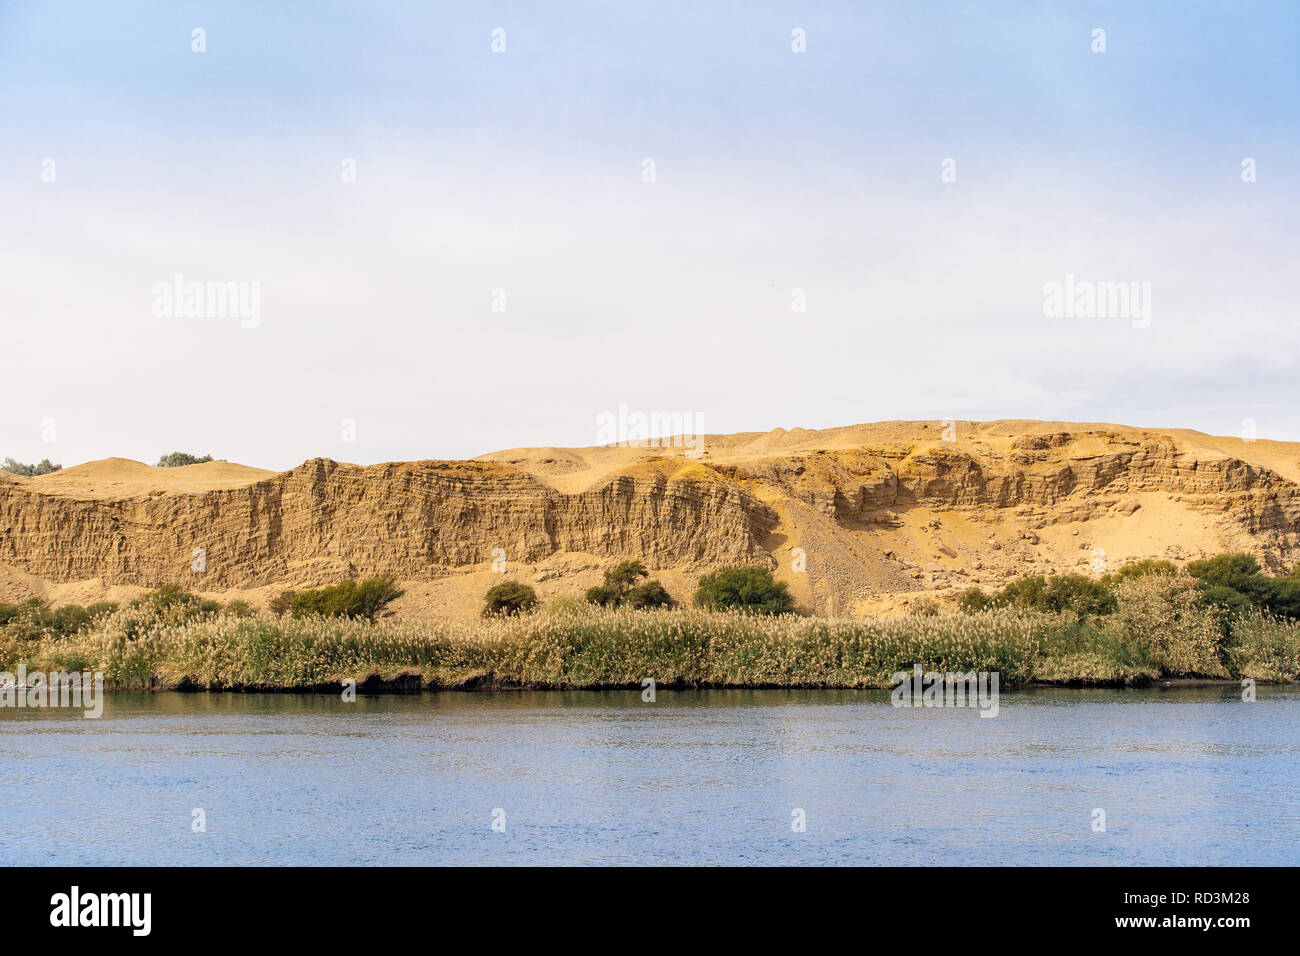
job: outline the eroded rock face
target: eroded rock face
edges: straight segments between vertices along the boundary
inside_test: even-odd
[[[915,507],[997,509],[1026,506],[1060,510],[1061,516],[1085,516],[1101,507],[1132,514],[1140,505],[1131,495],[1151,491],[1177,496],[1199,510],[1223,512],[1250,532],[1300,530],[1300,487],[1272,472],[1229,457],[1201,458],[1185,453],[1170,439],[1152,435],[1136,441],[1129,435],[1100,433],[1087,435],[1110,446],[1103,454],[1072,454],[1070,440],[1082,437],[1066,433],[1020,439],[1012,447],[1034,450],[1004,455],[956,445],[932,447],[904,456],[883,452],[828,452],[726,468],[730,476],[778,485],[783,491],[834,518],[866,521],[883,520],[880,513]]]
[[[760,542],[776,521],[770,509],[744,489],[721,482],[618,476],[582,494],[565,495],[518,470],[481,462],[429,462],[386,464],[363,468],[318,459],[249,487],[196,494],[160,494],[138,498],[81,501],[43,495],[21,484],[0,485],[0,562],[52,581],[102,578],[105,582],[149,586],[171,583],[194,584],[194,549],[202,549],[206,587],[255,587],[282,581],[330,581],[349,574],[392,573],[403,579],[419,579],[443,569],[489,562],[498,547],[514,562],[535,562],[564,550],[614,556],[637,555],[653,566],[771,562]]]
[[[467,462],[411,462],[359,467],[317,458],[283,474],[256,473],[237,487],[181,492],[176,484],[136,492],[81,494],[72,479],[0,479],[0,564],[50,582],[101,580],[105,585],[195,585],[195,550],[203,549],[203,589],[305,586],[383,572],[414,582],[486,566],[500,548],[512,566],[551,563],[534,578],[539,582],[595,574],[593,560],[638,557],[653,569],[680,569],[687,575],[725,565],[757,563],[776,568],[810,609],[847,608],[865,596],[899,591],[987,586],[1020,574],[1088,570],[1100,551],[1119,561],[1148,556],[1181,559],[1228,549],[1253,551],[1272,569],[1290,568],[1300,557],[1300,448],[1268,451],[1278,470],[1220,450],[1229,441],[1140,430],[1109,431],[1018,423],[967,423],[961,441],[944,443],[927,423],[889,423],[827,431],[710,437],[709,451],[697,458],[623,449],[515,450]],[[592,556],[567,569],[565,554]]]

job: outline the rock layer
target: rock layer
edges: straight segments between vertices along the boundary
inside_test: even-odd
[[[45,495],[28,484],[9,482],[0,487],[0,562],[51,582],[97,578],[109,584],[196,584],[196,560],[203,564],[201,581],[207,588],[256,587],[283,581],[316,583],[356,574],[388,573],[416,580],[447,569],[491,561],[498,548],[508,561],[534,563],[560,552],[641,556],[653,565],[747,563],[768,558],[759,541],[776,522],[771,510],[736,484],[668,475],[614,476],[597,488],[575,495],[562,494],[522,471],[482,462],[419,462],[357,467],[318,458],[290,471],[239,489],[94,500]]]
[[[1099,570],[1139,557],[1189,558],[1228,549],[1252,551],[1274,571],[1294,566],[1300,544],[1300,447],[1273,442],[1249,443],[1191,432],[1029,422],[917,423],[857,426],[841,429],[704,437],[704,448],[517,449],[463,462],[424,461],[359,467],[318,458],[279,475],[238,468],[145,480],[154,470],[128,461],[131,479],[105,481],[105,468],[89,464],[56,476],[0,479],[0,565],[38,580],[150,587],[172,582],[207,591],[324,584],[352,575],[387,573],[416,583],[484,570],[498,556],[556,592],[588,582],[603,563],[632,556],[688,585],[701,571],[727,564],[764,564],[788,580],[807,611],[864,614],[879,596],[997,584],[1017,574]]]

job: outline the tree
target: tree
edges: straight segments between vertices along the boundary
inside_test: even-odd
[[[531,611],[538,605],[538,599],[535,591],[532,587],[513,580],[507,580],[490,588],[486,594],[483,616],[510,616]]]
[[[62,465],[54,464],[47,458],[34,465],[21,463],[12,458],[7,457],[0,469],[6,472],[27,477],[46,475],[62,469]]]
[[[625,560],[604,573],[604,582],[587,590],[585,597],[588,602],[599,606],[615,608],[626,605],[635,609],[672,606],[673,601],[665,587],[657,580],[650,580],[640,583],[642,578],[648,577],[648,570],[640,560]]]
[[[1246,553],[1231,553],[1187,563],[1186,571],[1197,579],[1201,592],[1202,604],[1225,607],[1234,614],[1252,606],[1281,617],[1300,618],[1300,580],[1293,571],[1290,575],[1275,577],[1264,574],[1256,558]]]
[[[789,593],[786,583],[775,580],[770,569],[756,566],[723,568],[701,578],[694,599],[695,605],[713,610],[737,609],[756,614],[773,615],[794,613],[794,601]]]
[[[197,457],[185,452],[174,452],[169,454],[161,456],[156,467],[180,467],[214,461],[212,455]]]
[[[387,608],[390,603],[404,595],[405,591],[397,586],[394,576],[378,576],[359,581],[353,592],[352,612],[349,616],[361,617],[373,623],[377,618],[392,616],[393,612]]]
[[[377,618],[391,616],[393,612],[387,609],[388,605],[405,593],[391,576],[378,576],[359,581],[351,579],[323,588],[298,592],[285,592],[271,602],[272,611],[286,602],[294,618],[314,615],[363,619],[373,623]]]

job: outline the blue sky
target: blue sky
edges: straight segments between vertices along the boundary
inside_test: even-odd
[[[1296,289],[1300,9],[1284,3],[851,4],[847,3],[223,3],[0,3],[0,308],[11,342],[0,365],[9,387],[0,454],[73,463],[114,454],[150,460],[175,447],[280,469],[317,454],[354,461],[466,456],[520,444],[592,444],[598,414],[618,407],[695,414],[710,432],[827,426],[890,418],[1042,418],[1193,427],[1233,435],[1252,417],[1261,437],[1298,439]],[[1151,323],[1044,317],[1042,286],[1065,277],[1151,283]],[[262,316],[254,329],[220,317],[160,318],[151,313],[152,287],[173,277],[259,284]],[[1257,182],[1240,180],[1245,157],[1257,161]],[[356,182],[341,182],[342,160],[356,160]],[[195,27],[206,30],[206,53],[190,50]],[[1089,49],[1096,27],[1106,29],[1106,52]],[[791,51],[793,29],[806,31],[806,53]],[[493,29],[505,30],[506,52],[491,52]],[[955,160],[956,181],[940,180],[943,160]],[[655,183],[641,180],[644,159],[655,161]]]

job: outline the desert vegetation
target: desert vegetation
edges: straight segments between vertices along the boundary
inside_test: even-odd
[[[1119,609],[1118,597],[1124,584],[1151,576],[1163,577],[1170,588],[1193,588],[1200,606],[1221,608],[1230,615],[1253,609],[1290,620],[1300,619],[1300,568],[1283,577],[1264,574],[1256,558],[1248,554],[1230,553],[1190,562],[1181,571],[1173,562],[1148,559],[1132,563],[1096,579],[1076,574],[1021,577],[998,592],[990,594],[973,587],[960,596],[958,606],[963,611],[974,612],[997,607],[1022,607],[1054,612],[1071,611],[1082,618],[1108,615]]]
[[[978,608],[948,611],[934,608],[870,620],[835,620],[733,609],[605,607],[569,595],[540,605],[530,586],[504,581],[490,591],[484,619],[465,621],[395,620],[376,613],[340,613],[327,595],[366,593],[365,582],[303,594],[322,595],[275,613],[256,613],[240,600],[221,605],[175,587],[161,588],[125,605],[53,610],[40,601],[0,607],[0,669],[99,670],[116,687],[308,688],[332,686],[346,679],[417,677],[423,686],[450,687],[490,684],[548,687],[630,687],[650,676],[663,685],[884,688],[898,670],[997,670],[1005,683],[1138,684],[1162,678],[1251,678],[1267,682],[1300,680],[1300,622],[1274,606],[1289,576],[1261,586],[1261,572],[1231,557],[1185,571],[1152,568],[1148,573],[1117,573],[1098,590],[1074,580],[1015,583]],[[1254,598],[1245,605],[1221,601],[1223,586]]]
[[[62,470],[62,465],[51,463],[49,459],[44,459],[36,464],[27,464],[19,462],[10,457],[6,457],[0,470],[6,472],[26,477],[41,476]]]
[[[588,589],[585,595],[586,601],[591,604],[609,608],[628,607],[634,609],[672,606],[673,601],[666,589],[657,579],[648,579],[649,572],[640,560],[627,560],[605,572],[603,583]]]
[[[179,467],[210,462],[214,460],[210,454],[199,457],[185,452],[173,452],[161,456],[155,467]]]
[[[485,596],[483,612],[483,617],[507,617],[529,612],[535,609],[539,603],[535,590],[530,586],[513,580],[507,580],[489,589]]]
[[[775,579],[768,568],[754,566],[723,568],[701,578],[694,599],[695,606],[710,610],[731,610],[762,615],[777,615],[793,613],[795,605],[786,584]]]
[[[288,614],[298,618],[312,616],[362,619],[372,623],[379,618],[393,615],[388,605],[405,593],[391,576],[379,576],[360,580],[350,579],[324,588],[299,591],[283,591],[269,602],[269,610],[276,615]]]
[[[482,622],[392,621],[389,605],[403,593],[392,578],[379,577],[279,595],[264,614],[239,599],[222,604],[169,584],[121,606],[111,603],[53,608],[40,598],[0,606],[0,670],[18,666],[99,669],[117,686],[310,687],[373,675],[415,674],[433,686],[455,686],[478,680],[537,686],[621,686],[650,676],[665,684],[885,687],[891,674],[917,664],[935,670],[999,670],[1007,683],[1032,682],[1130,684],[1171,677],[1300,680],[1300,577],[1265,575],[1253,557],[1229,554],[1177,567],[1167,562],[1141,562],[1096,579],[1075,575],[1020,578],[994,594],[968,590],[951,613],[929,604],[915,611],[868,621],[828,620],[796,616],[787,589],[764,568],[725,568],[702,578],[693,609],[673,609],[667,593],[638,560],[621,562],[584,596],[552,599],[544,610],[531,586],[507,579],[487,592]]]

